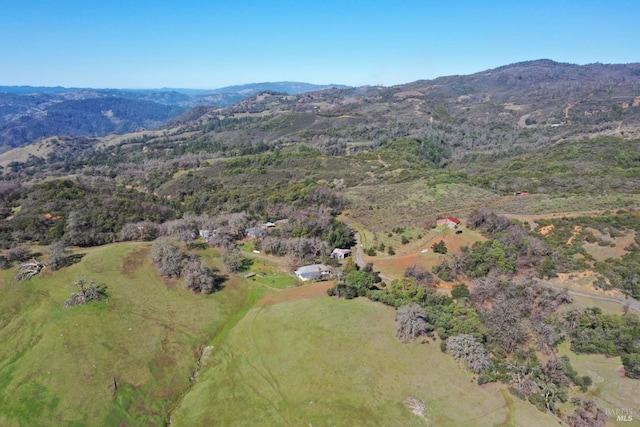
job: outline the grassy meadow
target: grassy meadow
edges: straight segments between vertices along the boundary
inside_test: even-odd
[[[424,228],[426,220],[443,216],[454,215],[465,216],[477,207],[500,201],[500,196],[490,191],[464,184],[443,184],[433,185],[424,179],[396,184],[386,184],[363,186],[350,188],[345,191],[345,196],[350,203],[348,216],[357,219],[366,228],[374,232],[390,230],[395,227],[418,228]]]
[[[187,388],[202,347],[221,331],[247,299],[246,289],[233,279],[226,282],[224,291],[208,296],[190,294],[178,283],[166,283],[160,279],[149,262],[150,244],[128,243],[88,249],[79,263],[56,272],[47,271],[27,282],[14,282],[12,270],[3,271],[0,283],[0,417],[1,426],[46,426],[163,425],[173,403]],[[77,307],[61,308],[61,304],[75,289],[68,285],[80,277],[108,285],[108,300]],[[207,250],[203,257],[211,260],[213,253]]]
[[[558,420],[511,396],[499,386],[478,387],[472,380],[474,376],[457,366],[451,357],[442,353],[438,344],[402,344],[394,335],[394,309],[362,298],[354,300],[339,300],[320,295],[296,299],[286,298],[288,292],[297,292],[298,288],[272,295],[268,304],[259,304],[252,308],[228,335],[228,339],[215,348],[191,390],[172,414],[171,425],[175,427],[201,425],[250,426],[322,426],[355,425],[361,426],[490,425],[555,425]],[[423,417],[415,415],[403,403],[410,396],[424,403]]]
[[[607,422],[612,425],[619,425],[640,426],[640,418],[637,413],[640,406],[640,381],[626,377],[623,372],[621,357],[609,357],[598,354],[576,354],[570,350],[568,343],[564,343],[559,346],[559,354],[569,356],[572,365],[579,375],[587,375],[592,378],[593,383],[584,397],[596,397],[599,401],[599,406],[608,413]],[[621,421],[616,422],[616,410],[628,410],[632,411],[633,420],[623,422]]]
[[[614,210],[640,204],[640,193],[601,193],[531,194],[527,196],[503,195],[478,187],[460,183],[438,184],[434,185],[425,180],[395,184],[383,184],[353,187],[346,190],[344,194],[350,203],[346,216],[355,219],[365,228],[373,233],[386,232],[396,227],[415,228],[424,228],[427,220],[450,215],[463,218],[479,207],[488,206],[497,213],[513,215],[549,215],[571,212],[586,212]]]

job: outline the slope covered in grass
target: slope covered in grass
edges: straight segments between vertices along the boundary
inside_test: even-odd
[[[112,245],[86,250],[80,263],[56,272],[47,271],[28,282],[16,283],[12,277],[13,271],[2,272],[0,286],[0,426],[25,425],[159,425],[164,422],[172,404],[189,384],[189,379],[204,344],[212,338],[228,318],[244,302],[245,290],[231,280],[223,291],[210,296],[189,294],[180,284],[166,284],[157,275],[149,260],[150,244],[131,243]],[[69,285],[80,277],[108,285],[107,301],[63,309],[60,304],[75,290]]]
[[[559,346],[560,355],[569,355],[572,365],[579,375],[589,375],[592,379],[593,385],[586,394],[586,398],[595,397],[599,398],[599,406],[606,412],[608,421],[613,425],[620,424],[635,426],[640,426],[640,421],[637,416],[636,411],[640,404],[640,382],[634,379],[629,378],[624,375],[622,362],[620,356],[610,357],[599,354],[577,354],[570,350],[568,343],[564,343]],[[624,422],[616,420],[618,414],[630,415],[630,409],[633,420],[629,419]]]
[[[501,392],[498,387],[480,387],[472,382],[472,375],[458,367],[452,358],[441,352],[437,344],[403,344],[395,338],[393,329],[394,309],[363,299],[347,301],[321,296],[292,299],[285,296],[293,289],[269,298],[269,305],[256,305],[232,330],[228,339],[215,350],[195,385],[172,415],[172,426],[214,425],[237,426],[298,426],[369,425],[374,426],[475,425],[551,425],[557,423],[556,419],[538,411],[532,406]],[[424,403],[423,417],[413,414],[403,403],[409,396]]]

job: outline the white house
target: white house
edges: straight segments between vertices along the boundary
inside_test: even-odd
[[[454,217],[449,216],[447,217],[439,218],[437,221],[437,225],[442,226],[446,226],[452,228],[457,228],[460,224],[462,222]]]
[[[322,264],[315,264],[299,267],[295,272],[296,276],[303,281],[313,280],[317,280],[329,277],[331,274],[331,270],[326,265]]]

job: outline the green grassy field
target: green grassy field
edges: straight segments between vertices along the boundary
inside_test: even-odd
[[[127,243],[88,249],[80,263],[56,272],[47,271],[28,282],[17,283],[12,279],[13,271],[2,271],[0,286],[0,426],[93,425],[160,425],[164,423],[171,406],[189,385],[189,381],[202,347],[221,331],[247,299],[246,287],[233,279],[228,281],[224,290],[211,296],[195,295],[184,290],[180,284],[164,284],[148,261],[150,244]],[[68,285],[80,277],[108,285],[107,301],[63,309],[60,305],[74,290]],[[211,260],[214,254],[204,251],[205,258]]]
[[[228,340],[217,346],[194,386],[173,414],[171,425],[175,427],[201,425],[250,426],[336,426],[340,425],[377,426],[402,426],[555,425],[558,420],[535,409],[532,405],[511,397],[498,386],[480,387],[473,382],[473,376],[456,365],[452,358],[441,352],[438,344],[403,344],[395,338],[393,330],[394,309],[365,299],[347,301],[319,296],[253,307],[229,334]],[[425,403],[424,419],[415,415],[402,404],[410,396]]]
[[[47,271],[28,282],[15,283],[12,270],[0,273],[0,426],[41,426],[164,425],[171,419],[171,427],[205,425],[297,426],[370,425],[406,426],[555,425],[559,420],[510,395],[501,384],[478,386],[472,376],[441,351],[438,344],[403,344],[393,336],[394,309],[365,299],[337,300],[313,291],[318,284],[275,291],[268,289],[289,287],[277,274],[280,266],[258,258],[253,267],[272,273],[277,283],[263,283],[231,276],[222,291],[210,296],[189,294],[179,283],[163,282],[149,263],[150,243],[123,243],[83,250],[80,263],[56,272]],[[604,408],[635,408],[640,390],[635,381],[620,376],[620,358],[571,354],[572,363],[580,375],[590,375],[595,380],[589,395],[596,395]],[[108,285],[109,298],[103,302],[63,309],[60,305],[74,289],[68,285],[81,276]],[[416,416],[403,403],[409,396],[424,403],[424,417]],[[213,347],[193,383],[191,377],[205,345]],[[211,265],[219,265],[219,253],[211,249],[198,252]]]
[[[588,375],[592,378],[593,382],[585,396],[598,398],[600,407],[609,413],[607,420],[609,425],[619,425],[640,426],[640,418],[638,413],[640,406],[640,381],[625,377],[622,371],[621,357],[607,357],[603,355],[576,354],[571,351],[568,343],[564,343],[559,346],[559,354],[569,356],[572,365],[579,375]],[[633,421],[616,421],[616,410],[630,409],[633,414]]]

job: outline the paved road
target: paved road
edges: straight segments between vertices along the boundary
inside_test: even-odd
[[[363,259],[363,254],[361,245],[360,240],[360,236],[358,232],[354,232],[354,237],[356,244],[356,252],[355,257],[354,259],[357,266],[362,269],[365,265],[365,263]]]
[[[622,300],[614,298],[584,293],[572,291],[568,291],[569,295],[579,296],[597,300],[606,301],[616,303],[624,306],[628,304],[629,308],[634,310],[640,313],[640,303],[633,299],[628,299]]]
[[[628,304],[629,308],[634,310],[640,312],[640,302],[632,298],[626,299],[620,299],[604,296],[585,293],[575,291],[567,290],[569,295],[578,296],[595,300],[611,302],[619,304],[623,306]],[[563,290],[566,289],[558,285],[545,281],[540,281],[539,283],[551,288],[559,290]]]

